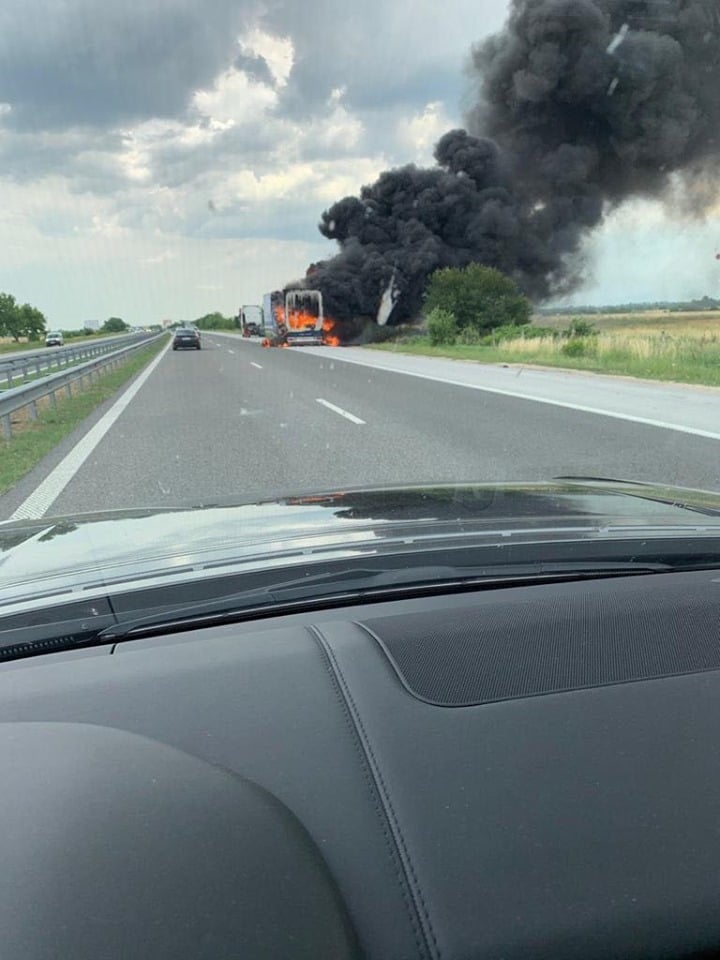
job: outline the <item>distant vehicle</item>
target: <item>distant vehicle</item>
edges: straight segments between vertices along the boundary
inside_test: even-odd
[[[187,327],[181,327],[175,330],[173,340],[173,350],[189,348],[201,350],[201,340],[199,331],[187,325]]]
[[[64,346],[64,338],[62,332],[58,331],[47,332],[45,341],[46,347],[57,346],[61,347]]]
[[[279,323],[284,321],[284,294],[280,289],[264,295],[262,308],[263,326],[267,332],[275,332]]]
[[[254,304],[245,304],[240,309],[237,318],[243,337],[257,336],[261,336],[264,323],[264,311],[262,306]]]

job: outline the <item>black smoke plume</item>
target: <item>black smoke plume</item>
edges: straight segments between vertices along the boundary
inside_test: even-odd
[[[467,129],[447,132],[435,147],[436,166],[423,170],[411,165],[385,172],[357,197],[346,197],[321,215],[320,233],[340,244],[337,256],[314,266],[309,282],[323,291],[326,313],[342,321],[376,317],[383,293],[392,281],[399,297],[389,322],[397,323],[417,315],[428,276],[435,268],[482,262],[511,275],[535,302],[573,290],[583,282],[582,241],[608,211],[632,196],[667,196],[673,173],[686,188],[686,198],[700,213],[716,180],[712,168],[720,156],[720,16],[718,0],[513,0],[505,30],[473,47],[471,71],[475,101],[466,118]]]

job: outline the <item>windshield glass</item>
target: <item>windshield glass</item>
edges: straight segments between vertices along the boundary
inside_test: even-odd
[[[611,478],[661,486],[669,503],[673,486],[720,492],[720,238],[717,162],[720,145],[720,16],[716,0],[399,0],[387,2],[200,0],[36,2],[6,1],[3,17],[0,104],[3,260],[0,283],[0,521],[234,504],[389,486],[546,483],[556,478]]]

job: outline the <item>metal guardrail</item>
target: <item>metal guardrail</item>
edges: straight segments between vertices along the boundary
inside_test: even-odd
[[[87,379],[91,384],[105,367],[112,368],[118,365],[134,352],[147,346],[163,337],[163,333],[142,336],[139,340],[137,335],[132,338],[134,342],[117,349],[117,341],[113,342],[116,348],[84,363],[80,363],[61,371],[0,392],[0,420],[3,436],[8,440],[12,435],[12,414],[24,408],[29,409],[31,419],[38,419],[37,401],[46,397],[50,399],[52,406],[56,406],[56,393],[63,389],[67,397],[72,396],[72,384]]]
[[[53,368],[59,370],[83,360],[109,353],[123,346],[137,342],[140,338],[147,339],[147,334],[136,334],[114,337],[89,343],[86,342],[59,348],[51,347],[38,350],[29,355],[25,354],[16,357],[12,355],[0,355],[0,387],[12,388],[19,379],[27,383],[31,376],[41,376],[43,371],[50,373]]]

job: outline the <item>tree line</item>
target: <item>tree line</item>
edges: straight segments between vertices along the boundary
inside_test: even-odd
[[[237,329],[238,325],[238,321],[236,317],[226,317],[218,311],[204,315],[193,322],[199,330],[212,330]]]
[[[38,341],[46,334],[48,327],[46,317],[40,309],[28,303],[19,303],[13,294],[0,293],[0,338],[10,337],[17,343],[23,338],[33,341]],[[121,333],[131,329],[125,321],[117,317],[109,317],[98,330],[86,325],[82,328],[62,331],[66,338],[94,335],[101,333]]]

